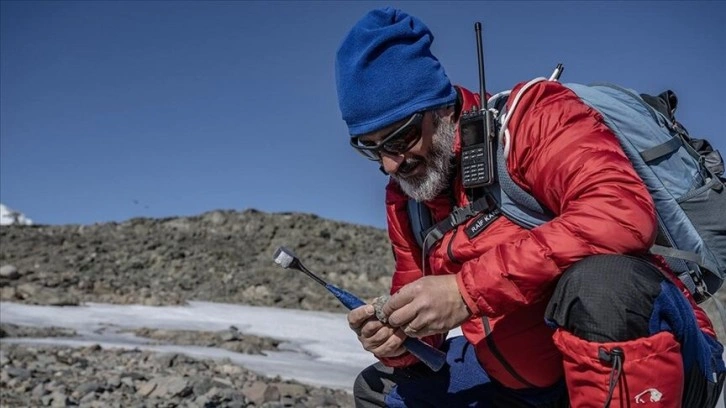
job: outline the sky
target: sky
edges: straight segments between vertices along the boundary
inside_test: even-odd
[[[422,19],[434,33],[433,49],[453,83],[478,91],[474,22],[481,21],[484,27],[484,48],[488,90],[496,92],[538,76],[548,76],[558,62],[565,65],[562,82],[611,82],[652,94],[671,88],[680,96],[679,119],[695,137],[708,137],[721,152],[726,152],[726,81],[726,2],[401,2],[262,2],[240,1],[201,2],[1,1],[0,6],[0,202],[43,224],[84,224],[126,220],[133,217],[164,217],[194,215],[217,209],[306,212],[337,220],[381,227],[385,226],[384,191],[386,177],[349,147],[347,131],[338,109],[334,78],[334,60],[337,47],[353,24],[372,8],[393,5]]]

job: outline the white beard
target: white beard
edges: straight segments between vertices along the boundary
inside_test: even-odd
[[[422,173],[415,176],[403,177],[399,175],[391,175],[399,184],[404,193],[411,198],[421,202],[431,200],[440,194],[448,185],[451,172],[451,162],[454,156],[453,148],[456,134],[456,125],[448,120],[442,119],[434,112],[434,122],[435,130],[432,139],[432,146],[427,158],[419,156],[407,159],[401,166],[412,166],[421,161],[424,168]]]

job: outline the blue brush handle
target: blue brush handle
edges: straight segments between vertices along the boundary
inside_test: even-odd
[[[355,309],[366,304],[366,303],[354,295],[331,284],[327,284],[326,287],[328,291],[335,295],[336,298],[350,310]]]
[[[423,342],[417,338],[407,337],[403,344],[406,349],[433,370],[438,371],[443,367],[446,361],[446,357],[445,353]],[[327,284],[326,288],[342,303],[350,310],[351,310],[367,304],[354,295],[331,284]]]

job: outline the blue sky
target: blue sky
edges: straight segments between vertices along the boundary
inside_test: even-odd
[[[383,188],[387,181],[375,166],[349,149],[345,126],[340,117],[334,83],[334,57],[338,45],[351,26],[369,9],[392,4],[422,19],[435,32],[434,50],[454,83],[478,90],[473,22],[483,21],[488,90],[500,91],[526,79],[549,74],[558,62],[566,64],[562,82],[612,82],[654,94],[670,87],[680,96],[679,118],[694,136],[708,136],[721,151],[726,153],[726,82],[726,2],[709,2],[193,2],[28,2],[2,2],[0,9],[0,201],[32,218],[37,223],[58,224],[121,221],[135,216],[157,217],[192,215],[215,209],[310,212],[333,219],[384,227]]]

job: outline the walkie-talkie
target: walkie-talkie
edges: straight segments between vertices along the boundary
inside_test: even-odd
[[[475,106],[469,111],[463,112],[460,122],[460,128],[462,149],[461,170],[463,185],[466,189],[489,186],[495,182],[495,141],[496,133],[493,115],[487,108],[487,101],[484,69],[481,22],[475,22],[475,30],[477,47],[479,79],[480,83],[480,107]]]

